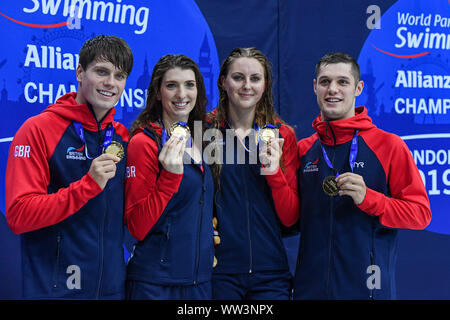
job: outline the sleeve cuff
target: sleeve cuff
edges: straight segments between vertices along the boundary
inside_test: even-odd
[[[287,184],[287,181],[282,170],[281,169],[279,165],[276,169],[271,171],[263,167],[261,167],[262,172],[266,177],[266,179],[270,187],[276,187],[281,186]]]
[[[376,191],[369,188],[366,188],[366,194],[364,199],[362,203],[356,206],[360,209],[370,215],[380,216],[384,211],[383,209],[384,203],[384,198],[383,200],[384,195]]]
[[[158,188],[163,192],[168,194],[172,194],[178,192],[179,187],[181,183],[182,177],[183,179],[183,174],[178,174],[172,173],[168,171],[163,168],[160,173],[158,180]]]
[[[85,181],[88,188],[87,189],[87,195],[90,195],[89,199],[90,198],[94,197],[103,191],[103,190],[95,180],[88,172],[87,174],[81,179]],[[80,185],[84,185],[83,181]]]

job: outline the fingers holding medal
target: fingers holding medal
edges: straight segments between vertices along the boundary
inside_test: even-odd
[[[363,177],[359,175],[350,172],[346,172],[336,177],[332,175],[328,176],[323,180],[322,184],[322,188],[325,194],[329,196],[346,195],[351,197],[356,205],[361,204],[365,197],[366,193],[366,186]]]
[[[121,159],[123,159],[125,154],[123,146],[121,143],[114,141],[113,140],[110,144],[103,148],[103,153],[110,154],[115,156],[119,158],[119,159],[118,163]]]
[[[190,133],[189,128],[186,123],[182,122],[176,122],[169,128],[168,133],[170,137],[164,144],[158,157],[159,160],[164,169],[171,173],[178,174],[182,174],[184,170],[183,167],[183,156],[185,151],[186,145],[186,140],[189,139]]]
[[[276,170],[279,166],[280,161],[282,154],[282,148],[284,143],[284,139],[279,138],[279,134],[278,129],[276,126],[268,124],[258,131],[258,135],[259,141],[263,142],[259,146],[259,153],[260,161],[264,168],[271,172]]]
[[[358,205],[362,203],[365,197],[367,190],[365,182],[362,176],[351,172],[347,172],[342,174],[336,179],[339,190],[339,195],[346,195],[351,197],[356,205]]]

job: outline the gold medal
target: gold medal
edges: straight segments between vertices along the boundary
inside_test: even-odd
[[[113,141],[107,147],[103,149],[103,153],[106,153],[114,155],[120,158],[121,159],[123,159],[124,155],[124,150],[123,146],[119,142]]]
[[[174,135],[182,139],[187,139],[190,133],[190,130],[188,126],[186,125],[181,124],[180,122],[175,122],[177,123],[172,124],[170,128],[169,129],[169,135]]]
[[[336,177],[331,175],[329,176],[328,176],[323,180],[322,185],[323,191],[329,196],[334,196],[338,195],[339,187],[338,189],[336,178]]]
[[[259,137],[263,142],[268,143],[269,143],[270,140],[276,137],[275,130],[276,129],[272,128],[266,126],[260,130]]]

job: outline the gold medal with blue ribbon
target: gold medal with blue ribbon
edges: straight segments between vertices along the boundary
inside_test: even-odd
[[[276,136],[276,131],[275,133],[276,127],[276,126],[269,124],[267,124],[260,130],[259,135],[259,139],[266,143],[269,143],[271,139],[275,138]]]
[[[185,140],[189,137],[190,133],[190,130],[186,122],[178,121],[171,125],[168,132],[169,136],[174,135],[180,138]]]
[[[123,146],[122,145],[122,144],[116,141],[112,141],[108,146],[104,147],[103,152],[104,153],[106,153],[114,155],[120,158],[121,159],[123,159],[124,155],[125,155]]]

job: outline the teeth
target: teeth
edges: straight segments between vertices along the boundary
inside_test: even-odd
[[[338,102],[341,100],[337,99],[327,99],[328,102]]]
[[[189,103],[187,102],[183,102],[179,103],[174,103],[175,106],[179,107],[183,107],[187,105]]]
[[[103,95],[109,96],[113,96],[113,93],[112,93],[105,91],[101,91],[100,89],[99,93]]]

